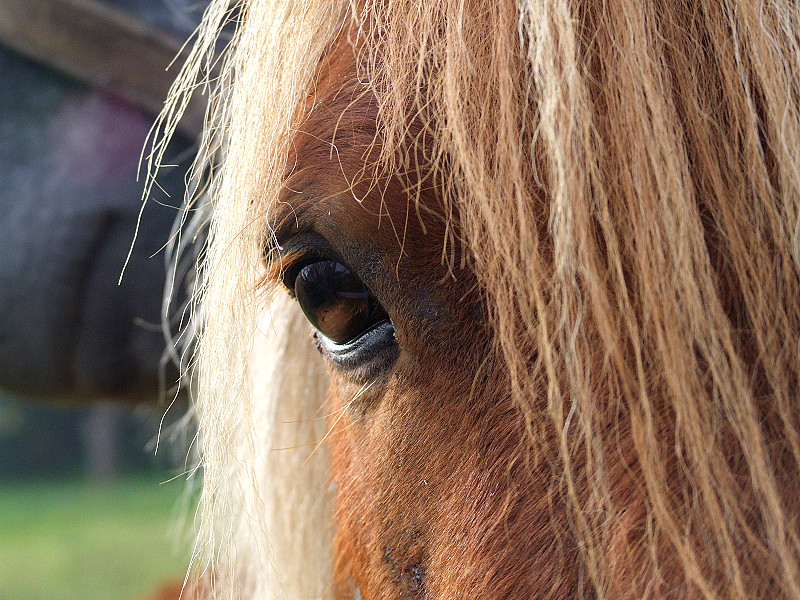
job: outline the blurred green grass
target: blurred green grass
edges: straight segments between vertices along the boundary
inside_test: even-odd
[[[0,481],[0,600],[131,600],[150,594],[165,581],[183,578],[188,563],[191,544],[186,525],[180,532],[180,515],[193,515],[191,502],[185,499],[185,480],[181,478],[159,485],[166,479],[150,475],[123,479],[108,483],[81,480],[16,482]]]

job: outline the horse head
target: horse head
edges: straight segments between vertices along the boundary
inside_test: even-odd
[[[201,541],[209,550],[220,587],[264,598],[286,588],[289,597],[386,598],[799,598],[800,544],[796,524],[800,449],[796,411],[800,282],[796,239],[800,172],[797,9],[785,1],[757,11],[749,2],[433,2],[297,3],[247,2],[209,131],[222,137],[207,159],[222,160],[211,196],[215,211],[200,283],[203,303],[197,389],[205,479]],[[228,19],[221,3],[207,12],[206,33]],[[184,84],[196,76],[197,59],[184,71]]]

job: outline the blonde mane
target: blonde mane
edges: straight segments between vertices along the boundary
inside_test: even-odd
[[[800,6],[788,0],[690,0],[348,1],[250,0],[229,11],[226,0],[210,7],[194,53],[179,79],[162,123],[167,134],[213,53],[216,36],[230,15],[241,21],[226,53],[223,75],[211,94],[209,128],[198,170],[214,164],[210,241],[200,272],[197,401],[203,471],[198,564],[216,579],[217,598],[324,598],[329,592],[332,524],[324,438],[325,373],[297,310],[278,292],[266,296],[260,286],[266,210],[282,184],[292,131],[314,85],[318,64],[343,27],[357,37],[365,81],[378,100],[384,167],[399,173],[416,152],[428,159],[465,253],[458,257],[452,235],[442,254],[456,276],[463,267],[476,273],[491,319],[494,339],[528,435],[520,453],[533,469],[546,460],[562,474],[545,493],[566,498],[589,596],[609,600],[623,597],[749,599],[768,593],[800,600],[798,391],[800,368]],[[631,515],[609,483],[628,477],[632,494],[644,497],[645,515]],[[620,573],[618,547],[636,548],[637,570]],[[420,122],[422,134],[408,141],[410,121]]]

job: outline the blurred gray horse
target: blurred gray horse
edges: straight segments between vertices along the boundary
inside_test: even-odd
[[[0,133],[0,331],[0,386],[17,394],[57,399],[119,398],[150,402],[176,385],[177,369],[163,358],[168,344],[162,324],[162,301],[167,273],[164,251],[183,196],[185,170],[192,155],[189,139],[177,139],[167,161],[180,166],[165,169],[141,217],[136,243],[121,284],[117,283],[136,230],[142,186],[136,179],[139,156],[153,118],[112,90],[86,87],[0,48]],[[164,10],[164,0],[124,1],[125,6],[183,34],[198,17]],[[172,314],[179,319],[184,297],[179,294],[173,299]]]

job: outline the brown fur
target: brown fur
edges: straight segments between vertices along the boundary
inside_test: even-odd
[[[270,83],[270,102],[292,99],[279,129],[259,130],[259,114],[235,96],[229,117],[236,158],[225,181],[241,182],[241,219],[220,222],[231,230],[258,222],[267,235],[220,235],[218,244],[267,239],[268,250],[303,231],[322,235],[375,293],[395,323],[401,354],[390,370],[364,384],[330,367],[330,445],[336,491],[334,593],[339,598],[421,598],[800,599],[798,376],[800,372],[800,228],[800,8],[789,0],[645,0],[413,1],[387,0],[340,7],[310,3],[286,21],[285,35],[314,41],[300,63],[317,65],[316,74],[296,69],[296,86],[275,86],[257,72],[256,53],[280,55],[259,32],[268,14],[248,15],[237,56],[244,81]],[[248,289],[250,267],[235,287]]]
[[[300,190],[316,198],[303,206],[289,200],[293,219],[303,223],[311,211],[317,215],[309,226],[339,247],[349,249],[344,258],[357,267],[371,259],[371,285],[395,319],[403,352],[390,377],[350,404],[359,389],[333,371],[333,472],[337,485],[337,596],[348,597],[357,586],[365,598],[545,597],[570,598],[591,593],[594,584],[611,597],[694,597],[702,593],[776,598],[780,593],[779,572],[770,570],[769,550],[758,541],[768,528],[757,512],[752,483],[729,425],[716,424],[721,441],[709,456],[692,458],[693,449],[674,451],[676,409],[658,399],[668,382],[648,377],[656,415],[625,414],[619,407],[605,417],[599,409],[591,434],[608,448],[601,499],[586,483],[587,450],[570,451],[571,482],[561,480],[564,465],[557,436],[537,431],[535,458],[526,453],[525,422],[515,409],[512,385],[499,367],[503,359],[483,342],[486,330],[473,309],[482,299],[469,269],[449,271],[438,257],[447,242],[441,222],[460,223],[461,202],[444,207],[441,190],[419,182],[434,169],[425,163],[383,185],[381,174],[363,172],[374,163],[379,143],[377,103],[358,78],[347,44],[338,44],[325,62],[314,96],[314,107],[296,133],[291,165],[303,166],[286,180],[292,195]],[[740,228],[757,222],[706,200],[724,193],[711,187],[693,209],[704,222],[698,233],[711,263],[706,268],[729,322],[743,324],[732,343],[756,369],[756,344],[729,253],[722,247],[721,221]],[[664,8],[652,19],[680,48],[663,50],[663,59],[673,80],[675,118],[690,127],[699,110],[738,114],[742,109],[683,107],[684,100],[727,102],[707,73],[690,79],[695,66],[684,53],[700,42]],[[720,483],[740,495],[729,524],[714,490],[695,489],[683,463],[699,460],[713,463],[700,468],[720,471]],[[687,132],[686,152],[695,164],[714,146],[701,121]],[[654,419],[661,442],[655,447],[637,447],[632,437],[636,419]],[[598,66],[596,92],[604,120],[626,109],[605,96],[603,64]],[[671,356],[680,345],[673,332],[655,324],[654,349]],[[621,394],[615,378],[593,384],[593,402]],[[539,253],[551,278],[558,269],[548,239],[541,235]],[[411,128],[404,147],[415,158],[422,156],[419,127]],[[580,556],[581,526],[598,538],[592,556]],[[449,216],[433,223],[416,218],[415,202],[434,215],[451,209]],[[749,536],[735,540],[729,531],[707,540],[701,528],[722,526]],[[781,431],[780,419],[772,423],[766,405],[755,416],[767,430]],[[647,232],[658,212],[629,217]],[[782,449],[767,458],[797,475]],[[724,185],[712,182],[718,167],[696,175],[699,186]],[[675,520],[661,531],[652,520],[659,510]],[[782,510],[795,515],[798,507],[791,495],[781,495]],[[600,227],[596,227],[597,251],[610,252]],[[698,426],[704,417],[696,413],[683,416],[687,428]],[[594,374],[603,373],[602,355],[615,360],[607,348],[598,354]],[[576,505],[586,523],[572,524],[569,509]],[[661,277],[645,263],[639,266],[651,282]],[[591,341],[594,326],[587,320],[580,337]],[[424,303],[434,304],[436,313],[418,317]],[[781,285],[797,286],[795,271],[781,280]],[[728,327],[720,320],[709,333],[717,337]],[[691,570],[681,564],[681,554],[692,555]],[[628,268],[626,286],[636,286],[633,269]],[[598,254],[592,260],[599,269],[609,262]],[[588,348],[602,349],[601,331]],[[527,370],[542,360],[530,352]],[[686,501],[695,506],[692,514],[677,507]],[[648,477],[635,474],[654,469],[648,495]],[[723,586],[715,582],[731,574],[740,571]],[[652,301],[663,307],[663,289]],[[629,164],[637,158],[629,154],[618,159]],[[758,394],[769,394],[768,387],[757,384]],[[662,506],[648,506],[652,494]]]

